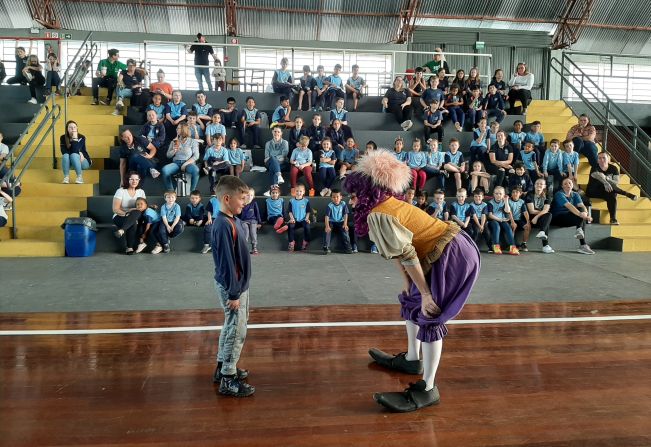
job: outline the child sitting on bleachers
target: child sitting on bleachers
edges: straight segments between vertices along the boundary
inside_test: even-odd
[[[473,227],[470,225],[472,216],[474,209],[466,202],[467,192],[465,188],[461,188],[457,191],[456,198],[457,200],[451,204],[449,216],[451,221],[456,222],[461,228],[472,236]]]
[[[257,231],[262,227],[262,221],[259,209],[257,204],[254,200],[255,196],[255,192],[253,188],[250,187],[245,204],[242,210],[239,217],[246,231],[244,236],[245,236],[246,241],[251,243],[251,249],[250,253],[254,255],[259,255],[257,240]]]
[[[407,166],[411,169],[412,177],[412,185],[417,193],[424,190],[427,178],[427,174],[425,168],[427,165],[427,154],[421,151],[422,144],[420,138],[414,138],[412,145],[412,151],[408,153],[407,160]]]
[[[522,149],[522,145],[524,142],[526,135],[526,133],[522,131],[523,126],[523,122],[520,120],[516,120],[513,125],[513,131],[508,134],[508,140],[516,154],[517,157]]]
[[[393,155],[400,161],[406,164],[407,162],[408,157],[408,153],[407,152],[403,152],[404,146],[404,142],[402,137],[398,136],[394,141]]]
[[[179,123],[186,120],[188,111],[187,110],[186,105],[182,100],[182,94],[180,90],[175,90],[172,95],[172,100],[165,105],[164,114],[165,112],[165,121],[164,123],[166,131],[166,138],[169,142],[176,138],[177,134],[176,129]]]
[[[346,83],[346,93],[351,94],[353,99],[353,111],[357,111],[359,99],[365,94],[366,83],[364,79],[359,75],[359,66],[355,64],[351,66],[352,72]]]
[[[311,74],[310,66],[304,64],[303,69],[303,75],[300,79],[300,88],[298,100],[298,110],[303,110],[303,100],[306,95],[308,99],[308,108],[305,110],[311,110],[314,104],[316,104],[316,93],[314,88],[316,83],[314,79]]]
[[[473,130],[473,139],[470,145],[470,164],[477,160],[481,161],[485,163],[487,160],[487,154],[491,132],[487,125],[487,120],[483,118],[478,121],[477,128]]]
[[[428,200],[427,192],[425,191],[421,191],[416,198],[416,206],[420,209],[424,211],[427,209],[428,205],[427,198]]]
[[[528,141],[524,143],[524,150],[520,152],[520,157],[523,164],[531,180],[534,181],[542,175],[542,173],[539,169],[538,159],[532,142]]]
[[[166,139],[165,128],[159,121],[155,110],[151,110],[146,111],[147,121],[141,129],[140,135],[146,138],[149,142],[153,144],[156,149],[161,149],[164,145]]]
[[[525,194],[531,192],[533,189],[533,184],[522,162],[519,161],[513,164],[514,169],[514,173],[509,176],[509,191],[513,190],[515,187],[519,187]]]
[[[292,192],[291,194],[294,195],[294,191],[297,187],[297,179],[300,174],[304,175],[309,186],[309,196],[313,197],[315,193],[312,172],[313,153],[308,149],[309,137],[303,136],[299,141],[298,147],[294,150],[290,159],[290,177]]]
[[[445,153],[439,151],[439,141],[435,139],[430,139],[427,141],[430,151],[428,155],[427,164],[424,169],[428,177],[436,177],[438,185],[433,189],[440,189],[445,191],[446,180],[448,173],[443,167],[445,159]]]
[[[252,134],[252,145],[255,149],[260,147],[260,134],[261,114],[255,106],[255,101],[253,97],[249,96],[246,99],[246,105],[241,114],[237,126],[238,132],[244,149],[246,146],[246,135],[249,130]]]
[[[542,175],[546,180],[548,189],[551,189],[550,193],[558,189],[562,178],[563,165],[562,154],[560,150],[560,142],[557,138],[550,141],[550,148],[544,154],[542,166]]]
[[[201,128],[205,130],[205,126],[212,120],[212,106],[206,102],[206,94],[202,91],[198,91],[196,94],[196,98],[197,102],[192,105],[192,111],[196,113],[197,117],[197,121]]]
[[[169,253],[170,249],[169,239],[179,236],[184,231],[184,224],[181,220],[181,211],[180,207],[176,201],[176,192],[172,191],[167,191],[164,195],[165,203],[161,206],[160,213],[161,219],[158,223],[154,235],[157,243],[151,253],[154,254],[159,254],[160,252]]]
[[[314,77],[315,84],[314,88],[315,94],[315,98],[313,104],[313,111],[322,111],[325,106],[325,101],[327,89],[327,84],[324,82],[327,78],[323,65],[317,65],[317,76]]]
[[[289,137],[288,141],[289,145],[289,156],[290,158],[294,149],[298,146],[298,142],[302,136],[307,136],[307,130],[304,126],[304,122],[302,116],[297,116],[294,121],[294,128],[289,130]]]
[[[522,242],[519,246],[520,251],[528,252],[527,241],[528,241],[531,228],[529,221],[529,214],[525,202],[521,197],[523,192],[520,187],[516,187],[511,190],[511,196],[508,200],[511,212],[510,217],[510,222],[511,228],[514,234],[514,240],[515,242],[517,230],[523,230],[523,237]]]
[[[436,97],[432,97],[424,114],[424,137],[427,142],[429,140],[432,133],[436,133],[437,141],[443,141],[444,130],[443,127],[443,111],[440,107],[440,102]]]
[[[490,151],[491,146],[495,144],[496,142],[497,137],[497,133],[500,132],[500,124],[496,121],[491,121],[489,126],[489,130],[490,132],[488,136],[488,150]]]
[[[497,90],[497,86],[491,83],[488,88],[488,93],[481,103],[484,109],[484,116],[489,119],[494,117],[497,122],[501,123],[506,115],[506,111],[504,109],[504,101],[502,96]]]
[[[483,101],[481,97],[481,90],[479,87],[475,87],[471,92],[471,95],[468,100],[468,107],[467,116],[471,126],[474,130],[479,120],[486,117],[484,112]]]
[[[327,135],[331,140],[333,149],[339,159],[341,153],[344,149],[346,145],[346,136],[344,131],[340,120],[335,119],[327,130]]]
[[[234,97],[227,97],[227,104],[226,108],[219,109],[219,112],[221,115],[223,125],[227,128],[231,128],[236,127],[239,115],[238,110],[236,106],[236,101]]]
[[[578,174],[579,156],[577,152],[574,152],[574,144],[572,140],[565,140],[563,143],[564,151],[562,154],[562,174],[561,172],[563,178],[570,178],[572,181],[574,190],[578,190]]]
[[[201,194],[199,190],[195,190],[190,193],[190,202],[186,206],[182,219],[186,226],[202,227],[204,228],[202,237],[203,243],[203,247],[201,253],[204,254],[208,253],[211,249],[210,243],[211,241],[211,225],[206,225],[206,210],[204,205],[201,201]]]
[[[462,95],[459,90],[459,86],[457,84],[453,84],[450,88],[450,92],[447,96],[445,102],[445,108],[448,110],[450,118],[458,132],[462,132],[465,120],[465,115],[462,108],[464,103]]]
[[[267,222],[272,225],[277,234],[281,234],[288,230],[288,226],[283,224],[285,223],[283,215],[284,205],[284,199],[280,197],[280,189],[278,185],[273,185],[270,189],[270,197],[265,200],[266,204]]]
[[[336,154],[332,148],[332,144],[330,139],[326,137],[321,143],[322,148],[320,152],[319,163],[319,171],[321,182],[323,187],[320,193],[322,197],[330,196],[332,192],[331,187],[336,177],[335,165],[337,161]]]
[[[473,161],[471,170],[469,173],[470,180],[469,182],[471,192],[475,190],[480,187],[486,194],[489,190],[490,182],[491,175],[486,171],[484,164],[478,160],[474,162]]]
[[[0,227],[6,226],[8,221],[8,216],[6,212],[5,208],[13,202],[12,197],[0,189]]]
[[[413,188],[408,188],[405,193],[404,198],[405,202],[415,206],[416,204],[415,195],[416,197],[416,190]]]
[[[510,248],[508,253],[512,255],[519,255],[519,251],[515,244],[514,239],[513,232],[509,224],[510,220],[510,210],[507,199],[505,197],[505,191],[503,187],[497,185],[493,192],[493,198],[488,203],[487,211],[489,220],[488,224],[492,235],[493,253],[497,255],[502,254],[500,243],[500,236],[504,235]]]
[[[229,165],[230,165],[229,170],[230,174],[239,178],[244,170],[245,160],[245,156],[243,150],[239,146],[239,141],[234,137],[230,139],[229,148],[227,152],[227,157]]]
[[[466,175],[466,163],[464,160],[463,154],[459,151],[459,142],[456,138],[452,138],[449,143],[449,151],[445,152],[444,169],[448,172],[453,174],[455,181],[456,191],[462,187],[462,175]]]
[[[272,129],[278,126],[288,128],[294,128],[294,123],[290,116],[291,112],[291,108],[289,98],[286,96],[281,96],[279,102],[280,100],[280,105],[274,110],[272,117],[272,122],[269,127]]]
[[[471,219],[473,239],[477,246],[482,236],[488,248],[488,253],[492,253],[492,241],[490,231],[487,224],[487,204],[483,201],[484,197],[484,191],[480,188],[473,190],[473,200],[470,205],[473,209],[472,219]]]
[[[344,149],[341,153],[339,157],[340,164],[339,175],[339,180],[343,179],[346,175],[348,170],[352,170],[357,164],[359,157],[359,151],[356,146],[355,140],[350,136],[346,141],[346,145]]]
[[[426,210],[429,215],[434,217],[440,220],[447,221],[449,220],[449,213],[447,204],[445,201],[445,194],[443,190],[435,190],[433,194],[433,201],[429,205]]]
[[[157,227],[161,218],[159,213],[149,206],[146,198],[142,197],[136,200],[136,208],[141,214],[137,224],[137,236],[139,239],[139,243],[134,253],[140,253],[147,247],[147,240],[152,230]],[[127,251],[127,254],[134,252]]]
[[[341,192],[336,189],[332,191],[331,201],[328,205],[325,218],[324,217],[325,225],[323,251],[325,256],[331,252],[330,247],[332,234],[336,232],[341,234],[344,243],[345,253],[352,254],[352,248],[348,229],[348,208],[346,204],[342,199]]]
[[[162,96],[159,92],[152,95],[152,103],[146,106],[145,113],[152,109],[156,114],[159,124],[164,124],[165,118],[165,105],[162,104]]]
[[[312,210],[309,201],[305,196],[305,186],[299,183],[295,189],[295,195],[289,202],[287,211],[288,219],[288,251],[294,253],[296,241],[295,233],[296,227],[302,228],[304,236],[302,247],[303,251],[307,250],[310,240],[310,227]]]
[[[225,126],[221,123],[222,117],[219,112],[215,112],[212,117],[212,121],[207,124],[205,131],[206,143],[208,147],[214,144],[214,140],[217,135],[221,135],[225,140],[226,136],[226,130]]]
[[[541,131],[541,125],[540,121],[535,121],[531,123],[530,131],[526,133],[524,141],[527,142],[531,142],[534,144],[534,148],[538,160],[541,160],[544,155],[546,149],[545,147],[544,136]]]
[[[214,144],[207,149],[204,155],[203,170],[209,178],[210,187],[210,191],[212,191],[217,183],[221,175],[230,173],[230,167],[227,149],[223,145],[223,141],[224,137],[220,134],[216,134],[215,138],[212,140]]]
[[[187,120],[189,130],[190,134],[190,138],[194,139],[201,145],[204,141],[204,132],[201,126],[198,121],[198,116],[196,112],[192,111],[188,113]]]

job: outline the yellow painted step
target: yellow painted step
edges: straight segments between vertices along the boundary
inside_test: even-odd
[[[59,225],[55,226],[40,226],[20,225],[18,228],[18,239],[33,239],[49,241],[64,242],[64,231]],[[9,227],[0,228],[0,241],[4,241],[12,238],[12,229]]]
[[[561,105],[565,106],[565,101],[561,100],[543,100],[537,99],[539,100],[533,100],[530,105],[531,106],[536,106],[541,104],[550,105]]]
[[[616,237],[625,238],[623,237],[638,236],[651,237],[651,225],[647,224],[623,224],[611,227],[611,236]]]
[[[628,209],[629,210],[651,210],[651,201],[647,198],[639,198],[636,202],[626,197],[622,196],[618,196],[617,201],[617,209],[620,210]],[[598,210],[607,210],[607,206],[605,200],[601,199],[591,199],[592,203],[592,208]]]
[[[61,182],[63,178],[63,174],[61,170],[45,169],[39,169],[31,168],[23,175],[23,182],[50,182],[54,183]],[[83,172],[83,178],[86,183],[98,183],[99,179],[100,171],[96,170],[87,170]],[[71,169],[70,176],[72,183],[76,180],[75,170]]]
[[[78,113],[73,110],[69,110],[68,115],[68,120],[72,120],[78,123],[81,133],[88,134],[88,133],[85,129],[85,125],[102,124],[116,126],[122,125],[125,119],[121,116],[117,116],[101,114],[86,114]],[[39,123],[43,120],[43,115],[39,118],[35,122]],[[65,116],[62,114],[59,122],[63,122]]]
[[[545,118],[550,116],[563,117],[570,118],[574,116],[570,108],[564,107],[536,107],[530,106],[527,110],[527,121],[539,120],[541,121]]]
[[[526,122],[530,123],[534,121],[540,121],[547,128],[550,124],[566,126],[568,129],[577,123],[576,119],[572,116],[568,116],[558,115],[556,111],[548,111],[550,112],[534,113],[527,113]]]
[[[98,148],[110,146],[116,144],[116,138],[118,134],[118,130],[116,127],[114,130],[114,135],[102,135],[98,136],[92,135],[87,135],[87,148],[89,152],[94,148]],[[41,147],[44,148],[49,148],[51,151],[52,145],[52,140],[50,136],[43,143]],[[60,134],[57,132],[54,144],[56,149],[59,150],[60,146],[60,142],[59,140]],[[24,143],[18,146],[23,147]]]
[[[52,169],[52,163],[51,152],[49,157],[35,157],[30,165],[30,169]],[[89,170],[102,170],[104,167],[104,161],[103,157],[93,158],[93,163]],[[61,172],[61,166],[62,160],[60,154],[57,158],[57,169]]]
[[[14,239],[10,240],[3,240],[0,244],[0,257],[60,257],[65,256],[65,247],[63,242],[47,241],[28,239]]]
[[[119,124],[105,123],[101,123],[97,124],[86,124],[83,126],[79,125],[79,132],[85,135],[88,141],[94,140],[98,137],[103,136],[113,136],[118,134]],[[59,120],[55,126],[55,133],[58,138],[65,133],[65,124],[63,120]]]
[[[628,237],[624,238],[615,238],[621,241],[621,252],[647,252],[651,251],[651,237]]]
[[[53,196],[49,196],[45,198],[29,196],[25,196],[21,194],[17,199],[19,212],[21,211],[38,209],[46,211],[69,210],[85,210],[87,207],[87,197],[75,197],[65,196],[61,197]]]
[[[581,167],[579,167],[579,172],[578,176],[579,184],[587,184],[589,180],[589,174],[587,173],[581,173]],[[620,175],[620,179],[619,184],[621,186],[625,185],[629,185],[631,184],[631,180],[629,176],[624,174],[625,175]]]
[[[69,104],[68,108],[68,112],[69,116],[77,114],[84,115],[109,116],[113,116],[112,113],[115,110],[114,105],[110,106],[97,105],[97,106],[90,105],[90,100],[87,105],[83,105]]]
[[[642,210],[618,209],[617,214],[617,220],[623,224],[647,224],[651,223],[651,210]],[[598,223],[607,224],[609,223],[610,219],[609,213],[604,210],[598,210],[599,218]]]
[[[41,198],[49,196],[66,197],[89,197],[93,195],[96,187],[95,185],[87,183],[83,184],[70,184],[66,185],[58,183],[25,183],[22,188],[22,193],[20,197],[41,197]]]
[[[19,228],[23,225],[36,226],[55,226],[60,225],[69,217],[79,217],[79,211],[74,210],[54,211],[46,211],[22,210],[22,213],[19,208],[16,221]],[[8,218],[8,222],[12,222],[13,217],[12,216],[13,211],[7,211]]]

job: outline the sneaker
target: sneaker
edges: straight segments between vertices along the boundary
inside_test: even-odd
[[[125,233],[123,229],[119,229],[114,232],[114,236],[119,239],[120,238],[125,234],[123,233]]]
[[[213,383],[218,384],[219,384],[224,376],[221,373],[221,371],[219,367],[217,367],[213,375]],[[249,373],[248,370],[244,370],[237,368],[236,369],[236,374],[238,379],[243,380],[247,378]]]
[[[315,192],[314,188],[310,188],[308,193],[309,197],[313,197],[315,196]]]
[[[211,250],[211,246],[208,244],[204,244],[204,245],[201,251],[201,254],[206,254],[210,252]]]
[[[413,125],[413,122],[410,120],[408,120],[406,121],[407,125],[405,129],[403,130],[408,131],[412,128]]]
[[[409,126],[409,120],[404,120],[400,125],[403,131],[406,131]]]
[[[586,244],[582,244],[577,250],[578,253],[589,255],[593,255],[596,253]]]
[[[62,183],[65,184],[69,184],[69,177],[67,176],[66,175],[63,179]]]
[[[277,181],[278,185],[283,184],[285,182],[283,177],[281,173],[278,173],[277,176]]]
[[[500,245],[493,245],[493,253],[497,255],[501,255],[502,253],[502,251]]]
[[[356,244],[352,245],[352,253],[358,253],[358,248]]]
[[[584,239],[585,237],[585,236],[584,232],[582,228],[577,228],[575,232],[575,233],[574,237],[577,239]]]
[[[415,411],[422,408],[438,404],[440,401],[440,394],[438,389],[435,385],[431,390],[426,390],[426,382],[420,379],[417,383],[412,383],[406,388],[404,392],[397,392],[375,393],[373,397],[376,402],[393,412],[404,413]]]
[[[275,229],[273,230],[278,230],[283,224],[284,223],[284,219],[283,217],[279,217],[276,221],[273,227]]]
[[[99,105],[99,100],[95,98],[94,98],[91,103],[91,105]]]
[[[520,253],[518,247],[514,245],[511,245],[508,254],[511,255],[516,255],[514,256],[520,255]]]
[[[134,250],[130,247],[126,249],[125,254],[128,255],[132,255],[134,254]]]
[[[232,377],[222,376],[219,387],[219,393],[224,395],[236,397],[247,397],[253,395],[255,392],[255,388],[252,386],[244,382],[238,377]]]
[[[629,198],[633,201],[637,201],[639,197],[638,195],[633,195]]]
[[[302,246],[302,251],[307,251],[308,247],[309,247],[309,242],[305,241],[303,241]]]
[[[162,246],[157,244],[154,248],[153,250],[152,248],[151,254],[157,254],[161,253],[163,249]]]
[[[269,126],[270,129],[273,129],[279,125],[279,123],[277,122],[272,122]]]
[[[539,232],[536,236],[536,238],[541,239],[549,239],[544,231],[539,231]]]
[[[323,197],[325,197],[327,192],[327,188],[323,188],[320,192],[320,195]]]
[[[519,245],[518,249],[523,252],[528,252],[528,247],[526,242],[524,242]]]
[[[542,252],[546,254],[547,254],[556,253],[550,245],[546,245],[542,247]]]
[[[135,253],[140,253],[146,249],[147,245],[146,243],[142,242],[137,246]]]
[[[259,253],[258,249],[254,247],[251,252],[250,254],[254,256],[260,255],[259,254]]]
[[[327,187],[326,196],[326,197],[330,197],[332,193],[332,190],[328,188]]]
[[[154,168],[150,168],[150,174],[153,179],[155,179],[159,177],[160,176],[160,172]]]
[[[492,247],[489,246],[487,250],[488,255],[489,254],[492,254],[493,252],[493,251]]]
[[[373,254],[379,254],[379,252],[377,247],[374,243],[373,245],[372,243],[370,251]]]
[[[368,352],[375,362],[381,366],[408,374],[423,374],[423,365],[421,360],[410,361],[406,360],[406,351],[395,355],[390,355],[376,348],[371,348]]]
[[[163,247],[163,253],[169,253],[170,251],[170,246],[169,244],[165,244]]]
[[[104,100],[99,100],[99,104],[104,105],[110,105],[110,101],[111,102],[108,98]]]
[[[37,104],[37,102],[36,98],[31,98],[28,102],[28,103],[33,104]]]
[[[84,182],[84,181],[82,176],[78,176],[76,179],[75,183],[78,184],[83,184]]]
[[[327,247],[323,247],[323,254],[326,255],[330,254],[331,252],[331,250]]]
[[[111,114],[111,115],[116,116],[120,116],[121,114],[117,109],[117,107]]]
[[[610,225],[619,225],[619,221],[618,223],[617,219],[610,219]]]
[[[266,197],[270,197],[271,196],[270,191],[271,190],[268,190],[262,194]]]
[[[278,234],[281,234],[289,230],[287,225],[284,225],[282,226],[276,230],[277,235]]]
[[[202,169],[205,175],[209,175],[209,168],[206,166],[205,165]],[[151,174],[151,169],[150,172]]]
[[[295,242],[289,242],[288,247],[288,252],[294,252],[295,250]]]

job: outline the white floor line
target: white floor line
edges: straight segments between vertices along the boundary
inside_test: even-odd
[[[138,328],[92,329],[46,330],[8,330],[0,331],[0,336],[31,336],[54,335],[91,335],[114,334],[153,333],[190,332],[215,331],[220,330],[222,326],[190,326],[168,327]],[[451,325],[469,325],[504,324],[551,323],[595,322],[608,321],[651,320],[651,315],[623,315],[617,316],[567,317],[495,319],[453,320],[446,324]],[[314,328],[341,327],[363,327],[396,326],[404,325],[404,321],[367,321],[363,322],[315,322],[293,323],[265,323],[248,325],[248,329]]]

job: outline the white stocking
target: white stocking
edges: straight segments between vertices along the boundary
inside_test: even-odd
[[[419,328],[416,324],[408,320],[406,322],[406,327],[408,338],[408,351],[406,356],[406,360],[411,361],[420,360],[420,355],[421,341],[416,338]]]
[[[440,361],[442,350],[442,339],[434,342],[422,342],[423,360],[423,364],[424,370],[423,379],[426,383],[426,390],[430,390],[433,388],[435,381],[435,377]]]

